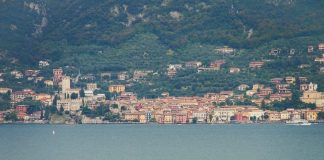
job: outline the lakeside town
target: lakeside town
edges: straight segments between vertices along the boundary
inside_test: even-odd
[[[50,66],[50,62],[46,60],[39,61],[39,69],[28,69],[23,71],[13,70],[0,74],[3,77],[7,74],[17,80],[25,79],[36,84],[43,83],[42,88],[47,88],[54,91],[50,93],[41,92],[30,89],[15,90],[8,86],[0,88],[0,92],[2,100],[7,99],[10,103],[10,108],[0,112],[0,123],[39,123],[62,124],[91,124],[114,123],[148,123],[171,124],[206,123],[216,124],[239,123],[283,123],[302,120],[313,123],[323,122],[324,116],[324,92],[320,92],[317,83],[309,81],[308,77],[302,76],[298,76],[274,77],[268,80],[271,85],[260,83],[256,83],[251,85],[243,84],[238,85],[234,90],[225,90],[218,92],[206,93],[202,96],[173,96],[168,92],[163,92],[158,98],[138,98],[137,93],[128,91],[128,87],[134,82],[137,82],[154,73],[154,70],[136,70],[131,74],[127,72],[123,72],[115,73],[118,80],[125,82],[118,84],[110,83],[107,87],[103,88],[96,82],[94,74],[80,75],[80,73],[75,76],[66,74],[63,67],[53,68],[50,77],[42,76],[42,70]],[[182,70],[187,68],[194,69],[198,72],[211,72],[220,70],[226,62],[223,60],[216,60],[211,62],[209,66],[203,66],[201,61],[189,61],[184,64],[170,64],[166,70],[166,75],[171,78],[177,75],[177,71]],[[292,103],[283,110],[279,111],[272,108],[270,104],[276,103],[293,101],[294,100],[310,107],[299,108]],[[261,69],[267,61],[252,61],[248,64],[248,68],[253,69]],[[216,49],[223,54],[229,54],[235,51],[233,48],[225,47]],[[235,74],[240,72],[242,68],[234,67],[229,67],[229,74]],[[113,73],[107,72],[103,72],[98,76],[102,79],[111,77]],[[280,49],[272,49],[268,55],[275,56],[280,53]],[[324,63],[324,53],[321,57],[314,58],[315,63]],[[84,86],[80,87],[75,85],[81,80],[86,80]],[[318,44],[318,51],[324,51],[324,44]],[[297,89],[300,94],[297,98],[294,94],[292,88]],[[307,51],[312,53],[315,47],[308,45]],[[6,78],[0,78],[1,82],[6,81]],[[323,66],[319,72],[324,72]],[[307,67],[306,64],[299,67]]]

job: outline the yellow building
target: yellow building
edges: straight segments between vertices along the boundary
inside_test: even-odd
[[[45,99],[51,99],[52,97],[52,96],[48,94],[40,93],[41,94],[36,94],[35,96],[35,100],[38,101]]]
[[[283,120],[289,120],[290,119],[290,115],[288,111],[284,111],[280,112],[280,119]]]
[[[86,86],[87,90],[89,90],[93,91],[97,89],[97,84],[95,83],[87,83]]]
[[[313,122],[317,120],[317,112],[315,111],[308,110],[310,111],[306,111],[305,115],[305,119],[309,121],[313,121]]]
[[[141,123],[146,123],[147,121],[146,114],[143,112],[137,112],[133,113],[124,113],[124,119],[127,121],[139,121]]]
[[[324,50],[324,43],[322,43],[318,45],[318,49],[321,51]]]
[[[10,92],[11,94],[12,90],[11,88],[0,88],[0,94],[4,94]]]
[[[62,92],[64,93],[68,90],[70,89],[71,85],[71,81],[69,76],[63,76],[62,79]]]
[[[44,84],[49,87],[54,85],[52,80],[46,80],[45,79]]]
[[[124,118],[126,121],[130,121],[139,120],[139,114],[137,113],[124,113]]]
[[[324,94],[320,92],[314,91],[306,91],[304,92],[302,97],[300,97],[300,100],[305,103],[316,103],[316,101],[323,99],[324,99]]]
[[[253,91],[256,91],[260,89],[264,88],[264,85],[260,84],[254,84],[252,88]]]
[[[172,115],[170,114],[165,114],[164,116],[163,123],[169,124],[174,122],[172,120]]]
[[[147,123],[147,120],[146,115],[147,114],[143,113],[139,115],[139,119],[140,123]]]
[[[268,120],[271,121],[280,121],[281,119],[280,120],[281,116],[280,112],[270,111],[272,112],[267,112],[268,117],[269,116]]]
[[[108,89],[110,93],[117,92],[118,93],[125,92],[125,85],[110,85],[108,88]]]
[[[296,78],[294,77],[289,76],[285,78],[285,80],[288,84],[292,84],[296,82]]]

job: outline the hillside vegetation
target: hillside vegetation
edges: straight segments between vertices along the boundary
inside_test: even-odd
[[[316,46],[324,40],[324,1],[294,0],[204,0],[195,1],[181,0],[81,0],[67,0],[63,1],[53,0],[1,0],[0,5],[0,50],[3,57],[2,67],[9,66],[35,67],[40,59],[49,59],[52,63],[52,67],[67,66],[72,66],[80,70],[84,73],[98,73],[104,71],[133,71],[137,69],[151,69],[160,73],[147,80],[154,84],[135,84],[131,90],[142,92],[139,94],[156,96],[161,92],[167,90],[176,95],[188,94],[187,95],[204,93],[208,91],[218,91],[222,89],[230,89],[242,83],[268,82],[270,78],[278,76],[309,76],[311,80],[316,80],[321,87],[322,75],[317,74],[319,65],[313,63],[313,59],[319,52],[310,56],[306,54],[308,45]],[[201,61],[206,65],[217,59],[225,59],[226,64],[220,72],[200,74],[188,71],[180,72],[177,77],[170,79],[163,74],[168,64],[197,60]],[[237,67],[246,68],[251,60],[274,59],[260,71],[251,71],[245,68],[241,73],[233,75],[228,74],[228,67]],[[237,49],[234,55],[220,55],[215,52],[215,48],[227,46]],[[268,57],[268,51],[273,48],[282,48],[280,57]],[[297,69],[300,64],[310,64],[311,68],[303,70]],[[288,58],[289,52],[292,48],[296,50],[296,54],[292,58]]]

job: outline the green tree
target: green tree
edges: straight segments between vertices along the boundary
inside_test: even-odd
[[[110,112],[109,112],[105,115],[104,120],[108,120],[110,122],[115,122],[120,121],[120,115],[118,114],[113,114]]]
[[[118,107],[118,104],[112,104],[111,107],[115,109],[119,108]]]
[[[151,118],[149,121],[153,123],[155,123],[156,122],[156,118]]]
[[[11,113],[7,113],[5,116],[5,120],[8,121],[17,121],[18,119],[16,112],[9,112]]]
[[[50,105],[49,110],[51,114],[55,114],[58,113],[57,107],[55,106],[51,106]]]
[[[195,124],[198,122],[198,118],[196,117],[195,116],[192,120],[192,123]]]
[[[57,100],[59,99],[57,95],[55,95],[53,99],[53,105],[56,106],[57,104]]]
[[[318,115],[317,119],[318,117],[318,120],[323,120],[324,118],[324,112],[319,112]]]
[[[78,94],[76,93],[72,93],[70,97],[72,99],[77,99],[78,98]]]
[[[60,106],[59,113],[57,114],[62,115],[63,115],[64,110],[63,106]]]
[[[50,108],[49,107],[45,107],[44,111],[45,109],[44,118],[45,120],[49,120],[50,112]]]
[[[80,90],[80,97],[85,97],[85,92],[83,88]]]

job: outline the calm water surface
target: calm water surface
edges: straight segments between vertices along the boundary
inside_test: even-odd
[[[146,125],[76,125],[72,126],[64,125],[0,125],[0,160],[110,160],[233,160],[237,159],[244,160],[324,160],[324,125],[300,126],[289,126],[282,124],[255,124],[251,125]],[[55,129],[55,135],[51,132]]]

